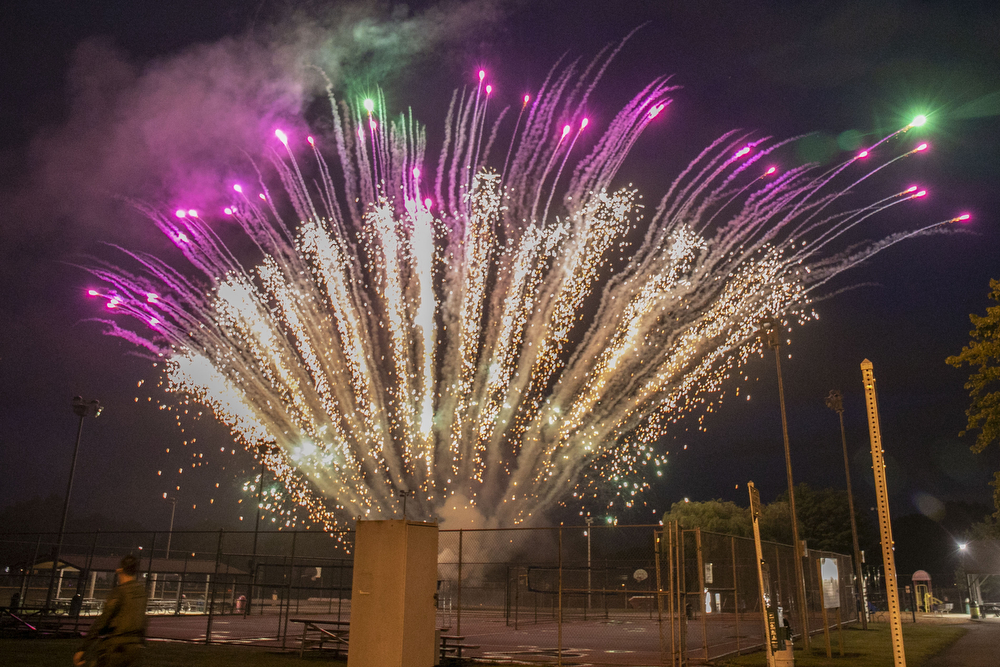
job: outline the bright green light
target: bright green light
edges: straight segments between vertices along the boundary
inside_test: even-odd
[[[914,127],[918,127],[922,126],[926,123],[927,119],[925,115],[921,114],[916,116],[913,120],[910,125]]]
[[[370,98],[366,98],[363,104],[368,113],[372,112],[374,108],[374,101]]]

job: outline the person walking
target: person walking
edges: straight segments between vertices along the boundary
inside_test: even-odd
[[[122,558],[116,571],[118,583],[109,595],[102,612],[87,631],[84,642],[74,655],[73,662],[76,667],[132,667],[139,664],[147,625],[146,613],[147,599],[144,585],[137,580],[139,561],[134,555],[128,554]]]

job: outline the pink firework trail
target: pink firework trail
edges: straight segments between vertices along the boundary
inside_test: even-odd
[[[334,108],[328,160],[315,140],[278,132],[273,162],[282,191],[236,183],[224,219],[236,221],[261,254],[252,269],[244,266],[213,231],[215,215],[187,207],[170,214],[144,209],[204,279],[147,253],[128,253],[142,268],[133,274],[109,265],[92,269],[105,286],[90,293],[119,318],[128,314],[142,325],[129,329],[110,321],[109,333],[121,336],[165,359],[167,389],[202,402],[283,481],[286,526],[309,518],[331,529],[354,518],[401,517],[399,490],[418,491],[409,502],[415,516],[447,518],[452,511],[476,509],[487,526],[531,522],[557,503],[590,496],[594,483],[615,484],[614,505],[629,507],[666,462],[660,439],[687,413],[706,410],[731,375],[759,346],[755,332],[764,316],[801,324],[812,317],[812,295],[837,274],[907,237],[967,219],[964,215],[863,245],[848,244],[846,234],[872,216],[926,194],[917,187],[892,193],[862,208],[842,209],[840,195],[923,146],[890,154],[911,125],[833,167],[803,166],[782,171],[769,162],[782,144],[728,132],[710,145],[673,181],[655,209],[642,214],[635,189],[614,185],[619,169],[649,123],[665,121],[671,87],[661,78],[647,85],[602,129],[584,114],[596,78],[571,68],[552,72],[538,92],[523,98],[509,149],[499,154],[502,173],[493,171],[495,139],[506,118],[506,108],[489,121],[486,71],[472,93],[453,96],[435,169],[427,157],[425,132],[408,116],[386,120],[382,98],[342,117]],[[604,72],[601,61],[586,70]]]

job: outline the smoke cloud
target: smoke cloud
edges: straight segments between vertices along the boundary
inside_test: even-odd
[[[57,235],[73,250],[74,239],[131,240],[150,229],[139,216],[129,215],[119,198],[133,198],[164,206],[202,207],[214,205],[235,177],[252,174],[252,162],[260,163],[275,128],[301,129],[306,106],[324,90],[327,76],[340,91],[359,82],[384,83],[416,58],[432,55],[499,21],[506,11],[501,0],[441,3],[420,11],[376,2],[337,3],[335,8],[295,10],[270,26],[255,26],[244,33],[214,43],[194,45],[180,52],[140,64],[105,39],[89,39],[76,48],[68,76],[70,107],[67,122],[38,135],[31,144],[27,186],[8,210],[18,211],[3,226],[18,225],[22,240],[26,230],[35,244]]]

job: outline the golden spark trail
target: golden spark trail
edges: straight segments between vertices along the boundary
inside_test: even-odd
[[[648,124],[663,121],[671,89],[663,78],[651,82],[602,127],[584,115],[590,95],[606,64],[606,55],[583,68],[553,69],[538,92],[522,99],[509,146],[493,156],[494,138],[510,131],[505,108],[488,115],[500,95],[483,73],[474,91],[454,94],[435,171],[425,168],[426,132],[408,114],[391,121],[382,95],[353,112],[332,102],[329,138],[295,137],[279,130],[271,167],[281,188],[234,183],[226,212],[256,248],[248,268],[219,238],[215,213],[143,209],[201,277],[199,282],[161,258],[127,251],[139,268],[130,272],[106,264],[90,269],[104,286],[89,292],[105,301],[107,333],[123,337],[164,361],[167,390],[207,405],[242,446],[267,465],[284,484],[286,526],[308,519],[330,529],[359,517],[400,517],[400,491],[415,491],[408,504],[409,517],[448,518],[454,508],[475,507],[491,526],[533,521],[557,503],[593,496],[595,485],[614,485],[616,503],[628,508],[666,462],[663,438],[686,414],[701,420],[731,383],[730,376],[761,346],[755,334],[763,317],[778,317],[788,326],[812,319],[812,293],[841,272],[903,239],[967,220],[967,214],[869,243],[852,237],[871,216],[927,194],[917,188],[885,194],[858,208],[842,208],[842,195],[898,160],[924,152],[926,145],[889,151],[911,125],[830,168],[808,165],[780,169],[772,164],[786,143],[728,133],[710,145],[675,179],[655,208],[645,209],[635,188],[615,182],[620,168]],[[133,318],[131,329],[109,317],[115,313]]]

